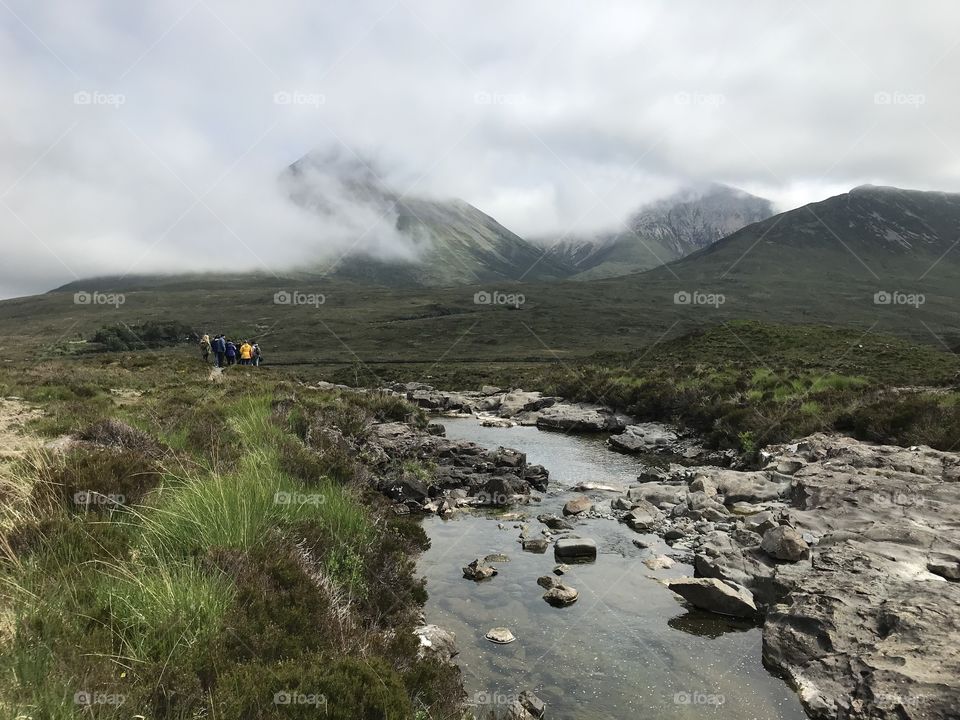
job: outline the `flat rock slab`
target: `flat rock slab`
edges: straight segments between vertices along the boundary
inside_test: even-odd
[[[713,578],[679,578],[665,581],[666,586],[689,602],[697,608],[724,615],[747,618],[755,618],[758,613],[752,594],[744,587],[731,582],[726,582]]]
[[[679,438],[676,432],[668,426],[658,423],[642,423],[627,426],[622,433],[610,437],[609,441],[610,445],[617,449],[629,452],[648,453],[665,451],[678,442]]]
[[[561,538],[555,541],[554,552],[556,560],[559,560],[579,562],[596,560],[597,555],[597,548],[596,543],[593,539],[585,538]]]

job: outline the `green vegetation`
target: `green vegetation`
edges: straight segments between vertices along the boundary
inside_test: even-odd
[[[29,431],[53,436],[69,430],[76,440],[60,452],[36,451],[0,467],[0,716],[36,719],[84,717],[186,720],[201,717],[309,717],[356,718],[459,718],[461,691],[457,669],[417,658],[418,641],[412,632],[426,592],[413,573],[413,559],[428,543],[419,523],[390,513],[388,504],[370,490],[355,446],[375,418],[426,421],[417,409],[393,397],[311,390],[268,373],[229,372],[219,384],[208,381],[208,369],[177,357],[144,373],[137,356],[90,357],[66,369],[59,361],[0,370],[0,390],[37,401],[46,413],[29,424]]]
[[[158,348],[185,342],[193,335],[191,327],[175,321],[150,321],[130,326],[122,323],[102,327],[93,334],[91,341],[98,345],[100,349],[108,351],[128,351],[146,348]]]

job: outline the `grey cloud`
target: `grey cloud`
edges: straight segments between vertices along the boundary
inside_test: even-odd
[[[178,1],[147,3],[9,0],[0,10],[0,85],[6,105],[0,120],[0,297],[40,291],[83,275],[131,272],[281,268],[357,249],[377,254],[407,257],[417,249],[368,203],[358,204],[322,171],[310,181],[329,198],[335,212],[318,213],[290,203],[277,179],[286,166],[314,148],[351,148],[381,160],[391,186],[415,194],[465,198],[524,236],[545,236],[612,227],[634,207],[692,180],[718,180],[766,195],[785,208],[868,182],[957,191],[960,164],[955,73],[960,52],[955,35],[960,8],[948,0],[918,4],[872,1],[783,3],[729,2],[559,4],[545,0],[472,5],[435,0],[349,3]]]

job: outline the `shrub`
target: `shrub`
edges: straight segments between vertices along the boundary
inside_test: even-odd
[[[324,717],[333,720],[407,720],[414,715],[401,679],[395,670],[380,658],[333,658],[319,653],[297,661],[271,664],[260,662],[238,666],[222,678],[215,695],[218,716],[229,718],[257,718],[261,720],[274,720]]]

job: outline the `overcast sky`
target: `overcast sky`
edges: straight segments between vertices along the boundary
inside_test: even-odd
[[[556,235],[612,227],[636,206],[690,181],[716,179],[771,198],[784,210],[867,182],[960,192],[960,5],[954,0],[917,2],[622,1],[587,2],[422,0],[325,2],[316,0],[157,0],[147,3],[124,0],[1,0],[0,5],[0,298],[39,292],[78,278],[107,273],[283,267],[347,246],[373,225],[360,247],[390,253],[391,232],[359,217],[325,222],[291,205],[276,180],[284,167],[315,147],[372,157],[393,186],[412,195],[458,196],[478,206],[523,236]]]

